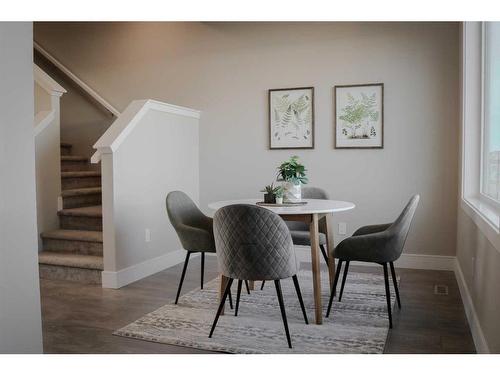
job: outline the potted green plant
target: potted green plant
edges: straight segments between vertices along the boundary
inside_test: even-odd
[[[298,156],[292,156],[290,159],[282,163],[278,168],[277,180],[284,181],[283,188],[284,191],[283,198],[285,202],[289,202],[296,203],[301,201],[301,184],[308,184],[308,179],[306,176],[306,169],[298,160]]]
[[[272,203],[270,204],[276,203],[275,195],[276,193],[280,188],[280,186],[274,186],[274,183],[270,184],[272,185],[268,185],[260,192],[264,192],[264,203]]]
[[[283,188],[282,186],[279,186],[277,191],[275,193],[275,198],[276,204],[283,204],[283,197],[284,193]]]

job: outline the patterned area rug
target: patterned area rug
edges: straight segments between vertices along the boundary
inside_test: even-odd
[[[388,323],[383,275],[349,272],[341,303],[335,297],[330,317],[323,320],[323,325],[313,324],[314,318],[312,286],[312,276],[310,271],[301,270],[298,276],[310,324],[305,325],[293,284],[291,279],[282,281],[282,286],[293,349],[288,348],[273,281],[267,282],[263,291],[260,290],[260,282],[256,284],[256,288],[249,296],[243,286],[238,316],[234,318],[234,313],[226,302],[225,315],[221,316],[212,338],[207,337],[217,309],[218,291],[218,278],[208,282],[203,290],[195,290],[184,295],[179,301],[179,305],[168,304],[115,332],[114,335],[219,352],[240,353],[383,353],[384,347],[388,332]],[[328,299],[328,274],[323,270],[322,275],[323,306],[325,315]],[[236,294],[236,282],[234,282],[232,292],[234,301]],[[394,306],[394,292],[391,284],[391,291]]]

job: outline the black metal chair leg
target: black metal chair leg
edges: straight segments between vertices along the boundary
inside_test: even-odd
[[[191,253],[189,250],[186,255],[186,256],[181,277],[176,296],[175,303],[176,305],[178,302],[178,301],[182,287],[182,286],[185,276],[186,271]]]
[[[233,305],[232,296],[231,290],[230,289],[228,293],[229,301],[230,309],[233,309]]]
[[[282,318],[284,324],[286,336],[289,348],[292,348],[291,340],[286,316],[285,308],[282,294],[280,280],[276,280],[274,281],[275,285],[278,299],[280,307]]]
[[[201,254],[201,289],[203,289],[204,279],[204,270],[205,258],[205,254],[203,251]]]
[[[326,263],[327,265],[328,263],[328,256],[326,252],[326,250],[324,246],[325,245],[320,245],[320,248],[324,259]]]
[[[384,271],[385,287],[386,295],[387,305],[389,320],[389,328],[392,328],[392,321],[391,302],[389,284],[389,279],[388,274],[387,263],[384,263],[383,266]]]
[[[343,262],[344,261],[339,259],[336,270],[333,287],[332,289],[333,291],[333,296],[337,295],[336,294],[336,287],[337,287]]]
[[[238,312],[239,305],[241,293],[242,285],[242,280],[238,280],[237,291],[236,303],[235,310],[235,316],[237,316]]]
[[[347,276],[349,265],[350,261],[346,261],[344,269],[344,273],[343,275],[341,287],[339,297],[339,301],[340,303],[343,293]]]
[[[245,280],[245,284],[247,292],[247,294],[250,294],[250,290],[248,280]]]
[[[332,291],[331,290],[329,301],[327,310],[326,317],[330,317],[329,316],[331,310],[333,299],[336,293],[336,289],[343,261],[339,259],[337,266]]]
[[[308,324],[308,320],[305,308],[303,301],[299,283],[296,275],[292,276],[292,277],[296,291],[299,301],[302,311],[304,318],[306,324]]]
[[[211,338],[223,308],[227,297],[230,291],[231,286],[233,281],[233,279],[229,278],[226,285],[223,296],[219,304],[219,305],[211,330],[209,334],[209,338]]]
[[[396,297],[399,309],[401,309],[401,304],[399,292],[396,275],[394,266],[393,262],[390,262],[390,267],[393,281]]]
[[[260,290],[263,290],[265,284],[265,280],[263,280],[261,286]]]

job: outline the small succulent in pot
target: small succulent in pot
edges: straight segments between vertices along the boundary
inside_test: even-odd
[[[284,190],[282,186],[279,186],[278,189],[275,194],[275,198],[276,204],[283,204],[283,200]]]
[[[279,186],[274,187],[274,183],[270,184],[272,185],[268,185],[260,192],[264,192],[264,203],[276,203],[275,195],[277,191],[281,190],[281,187]]]

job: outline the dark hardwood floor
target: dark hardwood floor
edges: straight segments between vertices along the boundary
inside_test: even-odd
[[[174,300],[182,265],[178,265],[117,290],[106,289],[77,283],[48,280],[41,280],[41,291],[44,349],[44,353],[210,353],[205,351],[114,336],[113,331]],[[401,276],[400,289],[403,309],[394,313],[394,327],[389,333],[384,353],[474,353],[475,349],[461,300],[454,272],[399,269],[397,273]],[[190,264],[183,288],[184,293],[199,287],[199,258],[195,258]],[[205,281],[217,277],[216,258],[207,256]],[[448,286],[449,291],[448,295],[434,295],[434,288],[436,284]],[[382,267],[351,267],[359,272],[382,272]],[[348,283],[344,292],[348,293]]]

